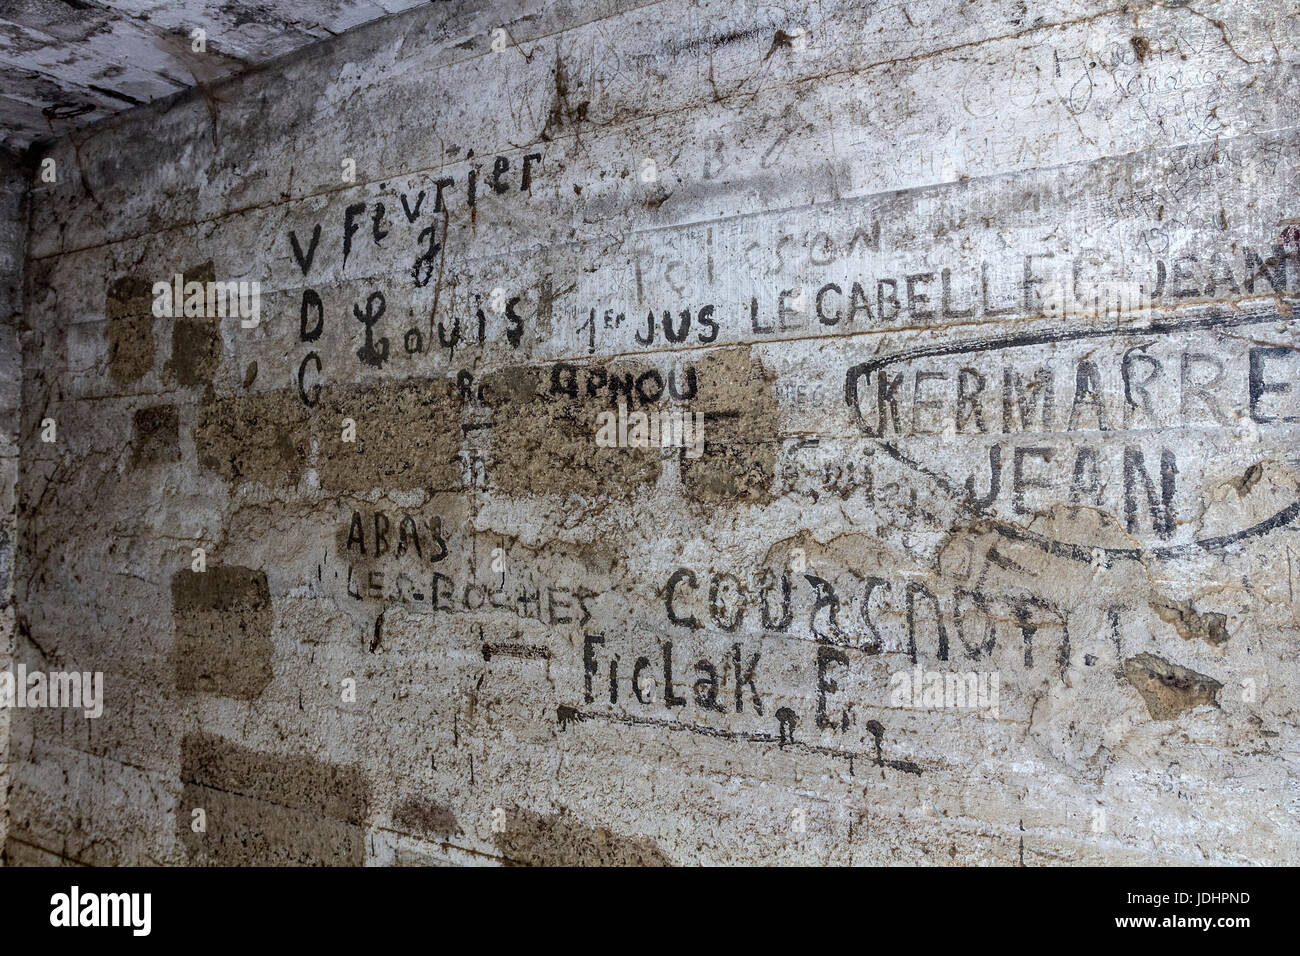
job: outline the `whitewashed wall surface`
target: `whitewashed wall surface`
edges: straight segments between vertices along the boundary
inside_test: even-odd
[[[1300,863],[1300,342],[1300,10],[1292,0],[929,0],[776,4],[708,0],[466,1],[416,6],[244,74],[41,143],[27,160],[27,229],[0,234],[0,273],[23,281],[4,293],[7,518],[0,555],[11,704],[2,713],[7,864],[921,864]]]

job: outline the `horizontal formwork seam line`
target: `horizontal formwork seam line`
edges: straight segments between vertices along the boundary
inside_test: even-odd
[[[85,868],[96,868],[96,864],[86,862],[65,853],[14,835],[11,822],[10,830],[6,835],[6,840],[46,853],[59,859]]]
[[[258,794],[234,790],[195,780],[188,780],[181,777],[180,782],[182,786],[192,786],[234,797],[252,800],[291,811],[317,815],[327,820],[363,829],[367,828],[364,821],[358,823],[343,817],[333,816],[320,807],[290,804]],[[278,757],[285,756],[293,757],[298,755],[284,755],[272,753],[268,756]],[[364,768],[358,768],[365,778]],[[331,795],[336,791],[328,791]]]
[[[30,733],[24,732],[16,735],[11,728],[11,749],[15,743],[26,746],[29,754],[34,753],[38,747],[45,752],[57,756],[57,751],[70,751],[75,754],[95,760],[106,761],[134,770],[144,775],[160,777],[174,783],[167,775],[167,770],[134,763],[105,752],[97,753],[83,748],[63,738],[47,738],[37,735],[33,726]],[[11,761],[11,783],[21,774],[23,765],[39,765],[40,761],[26,757]],[[20,739],[14,740],[15,735]]]
[[[437,845],[444,849],[450,849],[491,860],[515,862],[522,862],[507,857],[465,847],[451,841],[432,839],[407,831],[388,826],[375,825],[365,828],[369,831],[379,833],[386,833],[409,838],[425,843]]]
[[[1141,851],[1145,849],[1135,842],[1131,844],[1116,840],[1107,841],[1078,839],[1071,831],[1062,831],[1020,830],[1016,828],[1009,831],[1011,836],[1024,833],[1051,838],[1070,838],[1084,847],[1091,847]],[[42,852],[82,867],[97,869],[99,865],[85,861],[15,835],[11,832],[7,837],[13,842]],[[516,863],[525,862],[504,856],[497,856],[443,841],[423,841],[485,859]],[[1190,861],[1197,864],[1232,865],[1232,860],[1208,861],[1203,857],[1183,857],[1161,854],[1160,858],[1175,863]],[[388,832],[417,839],[423,838],[382,827],[366,828],[378,832]],[[875,809],[884,812],[895,810],[901,812],[907,808],[902,805],[887,807],[877,805]],[[958,831],[968,833],[981,821],[968,818],[972,820],[969,830]],[[1036,856],[1050,856],[1043,851],[1030,848]],[[953,817],[936,820],[936,824],[952,822]],[[1049,854],[1052,859],[1067,860],[1058,854]]]
[[[815,343],[832,345],[872,336],[938,334],[964,329],[991,327],[990,331],[999,332],[1030,327],[1052,319],[1051,315],[1041,314],[1001,322],[982,319],[923,326],[907,326],[873,329],[861,329],[843,333],[746,339],[733,342],[683,345],[675,348],[661,348],[513,361],[486,362],[475,370],[481,377],[509,369],[524,368],[541,371],[562,364],[584,367],[593,363],[672,357],[696,353],[709,354],[739,349],[767,348],[794,343]],[[74,395],[48,403],[53,407],[73,405],[80,402],[110,401],[135,402],[167,397],[187,401],[196,388],[175,388],[163,390],[106,394]],[[450,381],[453,367],[430,369],[428,375],[382,376],[355,382],[333,382],[332,386],[382,387],[423,380]],[[1228,302],[1185,303],[1155,308],[1149,311],[1173,313],[1214,308],[1229,308],[1237,311],[1240,305],[1251,302],[1276,302],[1277,296],[1255,295]],[[244,398],[289,392],[290,388],[273,388],[248,392]],[[1100,334],[1122,332],[1127,325],[1099,327]],[[1276,321],[1282,325],[1296,320],[1279,311]],[[1300,301],[1296,296],[1282,296],[1282,302]],[[46,461],[59,460],[54,458],[37,458]],[[831,381],[837,384],[838,374]]]
[[[33,750],[38,745],[44,750],[52,754],[61,751],[67,752],[96,760],[111,762],[137,771],[145,775],[162,777],[169,783],[177,783],[176,779],[168,775],[172,768],[152,768],[127,761],[106,753],[95,753],[65,741],[33,737],[31,741]],[[932,758],[940,761],[928,767],[935,770],[948,770],[953,773],[967,772],[969,768],[956,764],[945,764],[942,753]],[[179,781],[239,796],[246,795],[193,781]],[[554,752],[552,745],[532,744],[530,748],[542,752]],[[38,765],[38,761],[24,759],[11,764],[16,768],[29,764]],[[260,797],[252,797],[279,806],[284,806],[289,809],[299,809]],[[1263,753],[1255,752],[1250,755],[1281,757],[1286,755],[1279,753]],[[366,769],[364,765],[351,764],[356,768],[365,775]],[[615,726],[635,727],[635,725],[619,723]],[[1228,752],[1230,747],[1218,748]]]
[[[479,371],[487,372],[507,367],[533,366],[544,368],[556,363],[580,364],[593,361],[673,355],[687,352],[792,342],[835,342],[873,335],[946,332],[950,330],[988,326],[1000,329],[1061,318],[1048,313],[1034,313],[1001,318],[982,317],[923,325],[903,325],[806,334],[797,336],[777,335],[760,338],[741,338],[731,342],[694,344],[634,350],[531,358],[509,363],[485,363]],[[1282,292],[1249,292],[1226,298],[1187,300],[1171,303],[1153,304],[1147,309],[1132,310],[1175,314],[1189,310],[1222,307],[1237,309],[1254,302],[1278,304],[1279,322],[1286,322],[1291,319],[1283,304],[1300,301],[1300,297],[1287,290]],[[335,278],[327,284],[288,285],[275,290],[268,295],[289,297],[311,287],[333,290],[355,285],[377,284],[399,273],[380,273],[371,275]],[[187,388],[167,388],[148,392],[78,396],[74,399],[94,400],[106,398],[152,395],[185,396]],[[469,265],[499,258],[495,256],[484,256],[454,264],[454,268],[462,272]],[[81,327],[107,324],[111,319],[96,319],[71,325]],[[578,246],[600,241],[593,239],[568,244]],[[1077,317],[1088,318],[1092,314],[1083,309]],[[426,355],[440,354],[443,349],[430,349]],[[390,381],[388,377],[376,377],[374,383]]]
[[[132,769],[146,776],[161,777],[169,784],[192,785],[232,796],[256,800],[285,809],[302,812],[315,812],[315,808],[292,805],[258,795],[232,790],[206,783],[170,776],[176,765],[164,767],[149,767],[121,759],[107,752],[97,753],[63,740],[48,739],[33,735],[30,739],[33,751],[37,743],[53,755],[58,751],[67,751],[96,760],[109,762]],[[330,816],[321,810],[320,816],[341,823],[365,828],[365,823],[355,824],[343,818]],[[24,759],[13,763],[19,774],[23,765],[40,766],[39,761]],[[369,779],[365,766],[358,764],[335,765],[335,766],[354,767],[365,777]],[[298,756],[294,754],[281,754],[259,751],[273,757]]]
[[[949,435],[943,432],[925,432],[899,435],[914,442],[929,439],[946,442],[965,439],[1011,441],[1018,438],[1080,438],[1094,435],[1115,436],[1149,436],[1180,432],[1189,433],[1243,430],[1249,427],[1243,424],[1179,424],[1156,427],[1099,429],[1094,428],[1039,430],[1019,432],[960,432]],[[814,431],[791,430],[768,439],[733,440],[717,443],[736,448],[760,448],[778,445],[794,439],[813,438],[831,442],[865,439],[880,441],[879,436],[864,434],[860,431],[836,432],[821,429]],[[383,485],[376,485],[373,489],[361,490],[314,489],[322,495],[321,501],[333,501],[341,498],[371,503],[373,490],[383,491]],[[242,506],[254,507],[276,503],[286,504],[310,499],[296,496],[291,498],[242,499]],[[471,490],[487,492],[492,488],[475,487],[432,487],[435,493],[463,493]],[[1300,433],[1300,424],[1282,424],[1275,427]],[[166,536],[172,541],[201,541],[201,538],[181,538]],[[119,539],[131,539],[153,535],[115,535]],[[675,456],[680,449],[662,449],[659,453]],[[41,459],[42,463],[52,463],[56,459]],[[420,486],[419,491],[429,490],[427,486]],[[79,401],[73,398],[67,404]]]
[[[688,344],[632,350],[529,358],[498,364],[486,362],[478,368],[481,372],[524,366],[544,367],[557,363],[580,364],[598,360],[612,360],[781,343],[845,341],[870,335],[935,333],[988,326],[993,330],[1016,328],[1048,320],[1058,321],[1064,318],[1096,318],[1095,313],[1084,308],[1061,316],[1046,312],[974,317],[925,325],[899,325],[841,331],[837,324],[821,323],[824,328],[836,331],[795,335],[775,334],[762,337],[740,338],[733,341]],[[1279,323],[1291,321],[1290,305],[1300,301],[1300,290],[1246,292],[1224,298],[1186,299],[1129,310],[1128,317],[1144,312],[1169,314],[1212,308],[1240,309],[1253,303],[1272,303],[1277,306]],[[268,297],[292,297],[310,288],[331,293],[352,286],[377,285],[401,273],[382,273],[373,275],[334,278],[328,284],[316,283],[283,286],[267,293]],[[184,396],[193,386],[165,387],[147,392],[99,396],[78,396],[87,399],[137,395]],[[71,323],[66,328],[84,328],[105,325],[115,320],[106,317]],[[469,266],[500,257],[485,256],[453,264],[457,272],[465,272]],[[437,346],[420,353],[431,356],[455,350]],[[374,384],[392,380],[387,376],[373,378]],[[265,321],[268,329],[277,319],[271,318]],[[446,372],[453,371],[449,357]]]
[[[925,195],[968,185],[994,183],[999,180],[1023,179],[1028,176],[1061,172],[1143,156],[1160,157],[1182,151],[1264,140],[1268,137],[1290,138],[1300,133],[1300,126],[1285,126],[1239,134],[1232,137],[1194,140],[1090,157],[1065,163],[999,171],[962,179],[933,182],[863,194],[832,198],[791,206],[768,208],[673,223],[647,225],[617,232],[600,232],[587,238],[570,240],[560,243],[538,242],[493,253],[452,261],[460,266],[557,248],[569,249],[606,240],[622,240],[631,237],[739,222],[763,216],[784,216],[841,204],[869,205],[886,199]],[[214,224],[255,211],[294,204],[338,191],[329,191],[280,201],[254,204],[207,219],[175,224],[164,228],[41,255],[28,255],[29,263],[64,257]],[[456,164],[449,163],[417,172],[373,180],[365,185],[384,183],[402,176],[415,176]],[[373,277],[341,278],[336,283],[365,281]],[[276,292],[299,291],[307,286],[294,286],[272,290]],[[386,275],[399,276],[408,271],[403,269]]]
[[[391,833],[395,835],[409,837],[424,842],[438,845],[445,849],[451,849],[470,855],[492,860],[507,860],[508,858],[465,847],[446,841],[428,840],[417,835],[384,827],[375,826],[363,828],[369,831]],[[7,838],[21,845],[29,847],[83,867],[96,868],[97,864],[89,863],[37,843],[23,839],[10,833]]]
[[[1135,8],[1126,6],[1081,18],[1049,24],[1039,24],[1020,31],[954,45],[906,57],[878,61],[854,68],[809,75],[788,83],[791,87],[833,78],[854,75],[882,67],[942,56],[965,48],[1016,39],[1033,33],[1082,25],[1100,18],[1127,15]],[[346,186],[338,186],[285,199],[256,203],[208,218],[193,220],[171,226],[162,232],[211,224],[258,209],[267,209],[338,193],[344,193],[401,178],[429,174],[463,163],[463,159],[411,170],[395,171],[389,175]],[[615,130],[640,123],[648,123],[699,108],[701,104],[688,104],[675,109],[641,114],[623,123],[607,123],[597,127],[599,131]],[[145,236],[160,235],[159,231],[137,233],[79,247],[68,248],[41,256],[28,257],[31,262],[135,240]],[[756,91],[735,92],[716,97],[711,103],[723,103],[736,98],[752,99]],[[583,135],[592,135],[589,129],[585,134],[580,130],[562,137],[552,137],[548,142],[579,141]],[[501,151],[500,155],[532,149],[543,141],[539,140],[524,146],[510,144],[510,148]],[[871,196],[891,195],[948,183],[932,184],[900,190],[886,190]],[[1093,161],[1149,151],[1139,150],[1095,157]],[[1152,3],[1143,9],[1184,9],[1157,3]],[[792,209],[813,208],[821,203],[814,203]],[[997,176],[1023,172],[1011,171],[988,175]],[[1040,170],[1060,167],[1035,167]],[[960,182],[973,180],[954,180]]]
[[[976,183],[992,183],[1001,179],[1022,178],[1036,174],[1063,172],[1067,170],[1108,163],[1137,156],[1159,157],[1182,151],[1225,146],[1273,137],[1290,138],[1300,133],[1300,126],[1282,126],[1226,138],[1204,139],[1105,155],[1053,165],[1011,170],[943,182],[934,182],[854,196],[820,200],[795,206],[751,210],[710,219],[688,220],[659,225],[647,225],[617,233],[599,233],[587,238],[560,243],[539,242],[505,251],[453,260],[451,266],[462,271],[470,265],[508,258],[512,255],[558,247],[567,250],[606,241],[618,241],[657,233],[681,231],[744,221],[763,216],[783,216],[843,204],[871,204],[883,199],[938,192]],[[261,209],[272,208],[302,201],[296,198],[277,203],[263,203],[241,208],[211,219],[185,222],[151,233],[141,233],[39,256],[27,256],[27,261],[41,261],[75,255],[189,229],[193,229]],[[372,276],[334,277],[329,286],[319,284],[284,286],[268,291],[270,295],[297,293],[309,287],[336,287],[402,276],[407,272],[403,270],[389,273],[379,273]],[[1165,311],[1197,303],[1175,303],[1174,306],[1156,306]],[[71,325],[91,325],[105,320],[92,320]],[[779,339],[779,341],[798,341],[798,339]],[[1274,298],[1265,293],[1261,298]]]
[[[769,346],[808,342],[832,344],[872,336],[944,333],[960,329],[990,327],[990,332],[1004,332],[1054,320],[1051,315],[1045,313],[1031,316],[1020,316],[1001,322],[985,318],[923,326],[913,325],[872,329],[860,329],[849,332],[795,336],[773,336],[769,338],[739,340],[735,342],[682,345],[676,348],[659,348],[603,354],[594,354],[536,360],[532,362],[504,364],[497,368],[488,365],[485,371],[499,371],[522,364],[544,367],[560,363],[582,365],[595,361],[609,361],[642,357],[666,357],[686,353]],[[1238,305],[1255,301],[1278,301],[1276,296],[1260,294],[1226,302],[1216,300],[1203,303],[1186,303],[1155,307],[1148,311],[1171,313],[1195,309],[1226,308],[1237,310]],[[1290,322],[1292,318],[1279,312],[1278,322]],[[1101,326],[1101,330],[1110,332],[1111,326]],[[1283,296],[1283,301],[1292,301],[1293,297]],[[1125,326],[1121,324],[1114,328],[1121,331]],[[1300,291],[1294,300],[1300,301]]]
[[[768,208],[681,222],[640,226],[617,232],[599,232],[588,237],[557,242],[538,242],[491,253],[453,258],[442,271],[465,272],[472,267],[511,259],[545,250],[573,251],[603,243],[616,242],[620,244],[657,233],[685,232],[700,228],[711,228],[761,217],[777,218],[839,205],[871,205],[882,200],[915,196],[973,185],[1067,171],[1073,168],[1099,165],[1140,156],[1156,157],[1182,151],[1225,146],[1276,136],[1283,138],[1300,137],[1300,125],[1243,134],[1225,140],[1218,138],[1091,158],[1057,165],[992,173],[982,176],[822,200],[795,206]],[[265,290],[266,296],[293,295],[309,288],[330,290],[350,285],[375,284],[408,276],[411,269],[404,267],[389,271],[362,275],[326,277],[326,282],[307,281],[297,285],[284,284]],[[31,261],[75,255],[116,244],[159,235],[178,230],[195,228],[206,223],[186,223],[156,232],[35,257]],[[1152,306],[1164,310],[1203,302],[1216,303],[1233,301],[1214,299],[1175,303],[1171,306]],[[1276,298],[1276,293],[1246,293],[1237,298],[1242,301],[1255,297]],[[109,320],[96,318],[70,325],[89,325]],[[263,206],[228,214],[234,216]],[[1089,313],[1084,309],[1076,311],[1085,316]],[[1278,225],[1288,225],[1291,221],[1283,220]]]

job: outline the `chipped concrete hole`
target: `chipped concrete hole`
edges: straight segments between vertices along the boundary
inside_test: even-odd
[[[0,387],[3,391],[0,693],[0,845],[6,865],[845,865],[1272,864],[1300,862],[1296,687],[1300,630],[1300,357],[1292,308],[1300,292],[1299,12],[1284,0],[1221,0],[1210,18],[1176,5],[1047,4],[1028,19],[1020,2],[747,6],[681,0],[603,5],[332,3],[327,15],[214,3],[202,53],[174,10],[118,22],[111,3],[90,3],[82,26],[32,0],[3,13],[5,50],[32,76],[0,75]],[[57,675],[76,673],[80,698],[54,697]]]

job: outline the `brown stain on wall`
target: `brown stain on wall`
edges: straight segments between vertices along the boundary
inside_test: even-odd
[[[210,384],[220,363],[222,348],[218,320],[181,318],[175,320],[172,335],[172,356],[166,367],[177,383],[183,386],[197,386]]]
[[[165,373],[180,385],[189,387],[210,384],[220,363],[222,348],[220,333],[220,318],[176,318],[173,323],[171,357],[165,367]],[[183,281],[207,283],[215,281],[214,264],[210,261],[183,274]]]
[[[320,400],[320,437],[318,471],[322,488],[332,491],[405,490],[418,489],[457,490],[461,485],[460,442],[460,400],[452,380],[418,379],[395,383],[326,387]],[[341,440],[344,418],[350,418],[356,423],[356,442],[347,444]]]
[[[1179,636],[1186,640],[1201,640],[1212,646],[1218,646],[1226,642],[1230,636],[1227,630],[1227,616],[1219,612],[1198,612],[1191,601],[1180,601],[1164,598],[1155,598],[1150,603],[1151,607],[1162,620],[1174,626]]]
[[[505,831],[495,835],[495,843],[507,866],[671,866],[671,861],[649,840],[625,837],[603,828],[593,828],[559,815],[545,815],[515,809],[507,813]]]
[[[661,471],[660,450],[655,448],[612,448],[596,446],[599,413],[616,410],[615,398],[606,386],[593,395],[580,386],[577,398],[551,393],[551,371],[521,367],[490,374],[483,378],[484,401],[492,410],[492,482],[506,496],[548,495],[577,495],[587,498],[627,499],[642,485],[653,485]],[[607,377],[633,381],[650,367],[628,362],[610,365]]]
[[[177,462],[181,460],[179,441],[179,416],[175,406],[168,404],[137,409],[133,417],[133,436],[132,467]]]
[[[177,828],[191,862],[204,865],[360,865],[364,863],[364,836],[371,798],[369,783],[358,768],[327,763],[305,755],[281,756],[252,750],[212,734],[187,734],[182,741],[181,764],[182,795],[177,808]],[[192,826],[194,808],[205,809],[206,833],[194,833]]]
[[[698,396],[684,405],[690,412],[704,412],[705,455],[697,459],[682,459],[682,481],[685,494],[696,501],[708,503],[728,502],[762,504],[770,502],[780,444],[777,400],[771,386],[774,378],[748,348],[728,348],[710,354],[698,364]]]
[[[1204,704],[1217,705],[1217,695],[1223,685],[1212,678],[1167,661],[1155,655],[1144,652],[1126,660],[1123,666],[1124,676],[1140,693],[1152,718],[1159,720],[1172,720],[1183,711]]]
[[[258,698],[272,679],[272,608],[265,572],[238,567],[210,567],[205,571],[181,570],[172,577],[171,587],[175,635],[174,662],[177,690],[211,693],[226,697],[250,700]]]
[[[226,481],[234,483],[258,482],[269,487],[296,485],[306,465],[309,443],[309,415],[297,395],[287,391],[205,398],[201,405],[194,438],[200,463],[204,468],[218,472]]]
[[[454,813],[449,806],[436,803],[417,795],[412,795],[405,798],[393,812],[392,821],[395,828],[424,838],[441,841],[463,832]]]
[[[152,284],[147,278],[127,275],[115,279],[108,288],[105,307],[110,378],[117,385],[122,386],[137,382],[152,369],[155,353],[152,307],[153,301]]]

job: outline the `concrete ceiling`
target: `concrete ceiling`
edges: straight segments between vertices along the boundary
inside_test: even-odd
[[[0,0],[0,148],[16,151],[139,104],[165,97],[197,84],[212,82],[379,17],[418,5],[427,0]],[[206,52],[193,52],[191,33],[198,27],[206,32]]]

